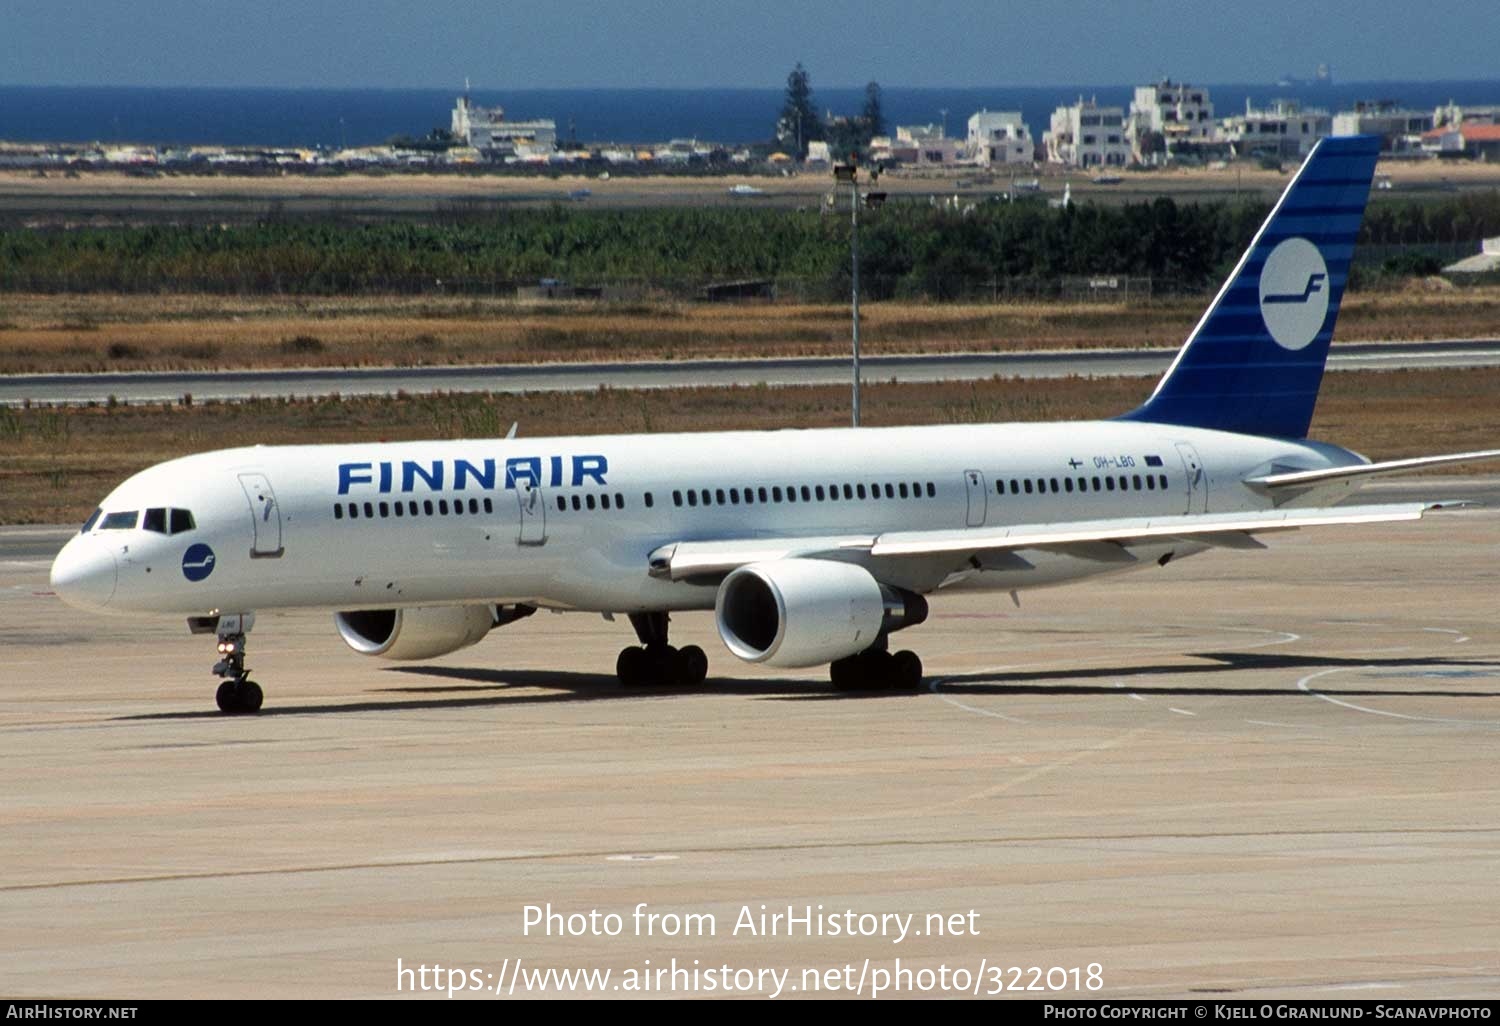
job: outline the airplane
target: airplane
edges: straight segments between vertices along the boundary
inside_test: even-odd
[[[891,635],[923,623],[932,598],[961,587],[1012,593],[1128,570],[1158,568],[1209,549],[1265,549],[1259,536],[1291,529],[1413,520],[1442,503],[1338,505],[1365,477],[1500,456],[1500,449],[1378,462],[1307,436],[1379,149],[1376,137],[1352,136],[1320,140],[1290,183],[1152,393],[1138,409],[1104,421],[539,438],[245,447],[186,456],[142,470],[114,489],[54,560],[50,583],[63,602],[90,612],[186,616],[190,631],[217,637],[217,706],[225,713],[255,713],[265,697],[246,666],[246,640],[259,610],[320,609],[331,613],[337,633],[356,653],[388,659],[424,659],[455,652],[541,609],[627,615],[639,643],[621,650],[614,668],[622,685],[701,684],[709,666],[702,648],[669,644],[672,614],[711,609],[724,647],[740,661],[772,667],[827,666],[835,689],[918,688],[925,672],[918,654],[891,650]]]

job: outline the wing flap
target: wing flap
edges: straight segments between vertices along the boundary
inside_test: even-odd
[[[877,538],[870,552],[874,557],[889,556],[1063,547],[1086,542],[1113,542],[1121,544],[1171,538],[1208,541],[1213,537],[1316,526],[1348,525],[1415,520],[1433,506],[1424,502],[1311,509],[1290,509],[1241,513],[1184,515],[1143,518],[1122,518],[1070,524],[1062,527],[1047,524],[945,531],[891,533]]]
[[[1406,503],[1305,509],[1287,509],[1219,514],[1197,514],[1081,521],[1068,524],[1029,524],[1004,527],[898,532],[879,535],[846,535],[675,542],[652,551],[649,568],[652,575],[672,580],[720,576],[749,563],[788,558],[831,558],[864,562],[870,559],[948,555],[978,556],[1027,550],[1050,550],[1114,562],[1133,559],[1125,547],[1136,543],[1177,539],[1228,548],[1264,548],[1251,536],[1256,533],[1319,526],[1352,525],[1418,520],[1426,511],[1452,504]]]

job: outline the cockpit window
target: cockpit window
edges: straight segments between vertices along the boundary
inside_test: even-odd
[[[167,510],[163,508],[148,508],[145,512],[141,525],[144,530],[165,534],[167,533]]]
[[[99,530],[112,530],[133,529],[136,525],[138,517],[138,511],[132,510],[106,514],[99,526]]]
[[[194,530],[196,526],[193,514],[188,510],[174,508],[170,510],[170,533],[174,535]]]
[[[82,527],[80,533],[88,533],[102,516],[103,512],[102,508],[96,508],[86,521]]]

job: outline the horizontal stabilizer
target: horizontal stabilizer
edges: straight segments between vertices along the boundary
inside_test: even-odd
[[[1500,459],[1500,449],[1495,449],[1397,460],[1272,474],[1246,479],[1244,483],[1251,486],[1269,489],[1314,485],[1349,478],[1410,472],[1445,465]]]

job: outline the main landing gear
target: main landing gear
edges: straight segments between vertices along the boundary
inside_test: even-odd
[[[857,654],[830,663],[830,678],[835,689],[842,691],[867,690],[897,690],[914,691],[920,688],[923,676],[923,666],[919,657],[909,649],[891,653],[888,649],[888,638],[883,635],[876,645]]]
[[[708,665],[706,655],[699,646],[691,645],[678,649],[668,643],[668,614],[663,612],[629,614],[629,618],[642,645],[623,648],[617,657],[616,672],[621,686],[639,687],[659,684],[692,687],[702,684],[706,677]]]
[[[253,622],[253,614],[220,617],[215,629],[221,658],[214,666],[212,672],[223,679],[216,692],[216,699],[219,709],[226,714],[254,713],[260,711],[264,696],[260,686],[249,679],[249,672],[245,665],[246,636]]]

